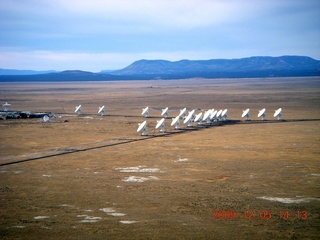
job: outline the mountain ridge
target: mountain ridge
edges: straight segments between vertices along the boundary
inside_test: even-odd
[[[143,59],[135,62],[123,69],[112,72],[110,74],[119,75],[129,75],[152,74],[171,74],[192,73],[197,72],[201,73],[228,72],[262,71],[297,70],[320,70],[320,61],[313,59],[309,57],[301,56],[261,57],[254,57],[235,59],[221,59],[199,60],[182,60],[173,62],[165,60],[147,60]]]
[[[111,71],[103,71],[96,73],[79,70],[68,70],[60,72],[51,72],[42,74],[26,75],[0,75],[0,81],[100,81],[123,80],[141,80],[164,79],[174,79],[193,78],[197,77],[204,78],[242,78],[265,77],[280,77],[303,76],[320,76],[320,61],[306,56],[292,56],[288,55],[279,57],[261,56],[255,56],[246,58],[232,59],[189,60],[185,59],[177,61],[160,60],[150,60],[142,59],[134,62],[123,69]]]
[[[32,70],[26,70],[10,69],[6,69],[0,68],[0,75],[30,75],[43,74],[52,73],[56,73],[59,71],[51,70],[40,71]]]

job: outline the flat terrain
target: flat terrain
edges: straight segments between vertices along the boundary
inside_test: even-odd
[[[0,83],[0,102],[10,102],[12,110],[49,111],[60,117],[45,123],[40,119],[10,119],[0,121],[0,239],[320,239],[320,77],[309,78],[223,79],[198,79],[170,81],[79,82],[57,83]],[[228,120],[242,120],[235,123],[231,121],[220,126],[202,127],[186,130],[186,126],[181,123],[183,130],[179,131],[170,126],[171,120],[185,106],[188,110],[196,109],[196,113],[211,108],[228,110]],[[156,121],[160,119],[161,108],[169,107],[170,118],[166,120],[166,135],[155,129]],[[144,137],[136,132],[138,124],[147,120],[148,136]],[[271,121],[261,122],[257,116],[258,110],[267,108],[266,118]],[[251,121],[246,123],[241,117],[242,111],[250,107]],[[274,110],[283,108],[283,121],[274,121]],[[107,116],[102,117],[97,114],[98,106],[106,105]],[[141,109],[150,106],[150,118],[142,118]],[[82,104],[83,115],[77,116],[74,112],[75,106]]]

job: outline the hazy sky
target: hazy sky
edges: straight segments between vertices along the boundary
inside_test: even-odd
[[[123,68],[135,61],[141,59],[164,59],[174,61],[182,59],[193,59],[238,58],[254,56],[304,55],[320,60],[320,0],[315,0],[0,0],[0,68],[28,69],[37,70],[56,70],[77,69],[97,72],[101,70]]]

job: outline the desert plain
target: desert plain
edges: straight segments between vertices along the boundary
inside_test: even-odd
[[[56,82],[0,83],[0,101],[12,103],[11,110],[50,112],[62,118],[51,118],[49,122],[44,122],[41,118],[0,120],[0,239],[320,239],[320,77],[299,77],[294,78],[229,79],[200,79],[137,81],[81,82]],[[186,127],[180,120],[182,130],[175,130],[170,124],[172,120],[185,107],[189,110],[196,109],[196,113],[209,109],[228,109],[228,119],[233,121],[219,125]],[[169,118],[165,120],[166,133],[161,133],[155,126],[164,107],[169,107]],[[137,133],[138,123],[147,121],[148,136],[141,136]],[[283,121],[278,121],[272,115],[280,106],[283,110]],[[262,121],[256,116],[261,108],[266,108],[266,121]],[[249,107],[251,122],[241,118],[242,111]],[[150,107],[150,118],[141,117],[142,107]],[[97,110],[104,104],[107,116],[99,116]],[[78,104],[82,105],[83,115],[78,115],[73,111]]]

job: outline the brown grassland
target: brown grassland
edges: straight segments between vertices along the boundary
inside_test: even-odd
[[[192,79],[168,81],[72,82],[54,83],[0,83],[0,101],[12,103],[12,110],[49,111],[63,117],[52,119],[46,123],[39,119],[9,119],[0,121],[0,239],[320,239],[320,77],[296,78],[226,79]],[[195,109],[228,109],[228,119],[241,120],[239,123],[208,127],[196,127],[197,130],[175,130],[170,126],[171,120],[185,106],[188,110]],[[267,108],[267,119],[274,120],[273,113],[280,106],[283,110],[283,121],[268,121],[262,124],[257,115],[259,109]],[[168,106],[170,118],[166,120],[166,135],[154,128],[162,110]],[[137,133],[138,124],[146,120],[149,136],[145,137]],[[241,118],[242,110],[250,107],[251,121],[247,123]],[[140,116],[142,108],[150,106],[151,119]],[[106,105],[107,116],[98,116],[98,106]],[[83,116],[77,116],[74,112],[75,106],[82,104]]]

